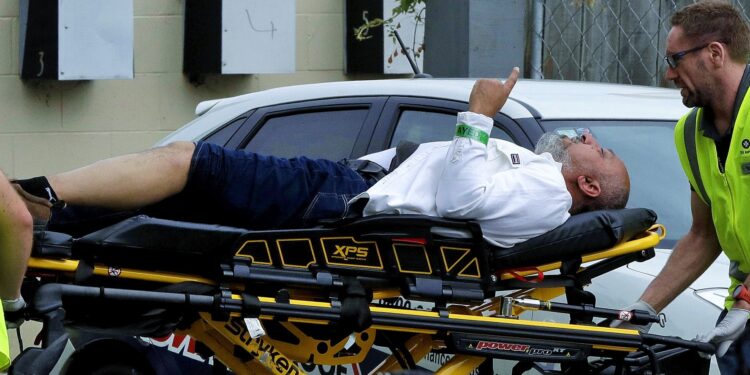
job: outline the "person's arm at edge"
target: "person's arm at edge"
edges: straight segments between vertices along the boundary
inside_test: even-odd
[[[649,285],[640,299],[648,303],[657,311],[661,311],[704,272],[720,254],[721,250],[712,220],[710,208],[699,198],[695,192],[691,191],[692,224],[690,230],[676,245],[663,269]]]
[[[33,220],[27,208],[5,176],[0,171],[0,298],[4,300],[13,300],[19,297],[20,288],[26,269],[31,250],[32,242]]]

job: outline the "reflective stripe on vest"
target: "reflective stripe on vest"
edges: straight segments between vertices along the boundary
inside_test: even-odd
[[[730,263],[729,271],[729,275],[735,279],[741,282],[745,280],[749,276],[748,274],[741,271],[739,262],[738,262],[731,260]]]
[[[686,154],[695,183],[698,193],[710,209],[711,203],[702,180],[697,156],[695,139],[696,135],[697,117],[698,108],[694,108],[690,113],[687,118],[684,125],[684,139]]]

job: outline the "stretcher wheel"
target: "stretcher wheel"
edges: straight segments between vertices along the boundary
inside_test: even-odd
[[[62,372],[64,374],[96,374],[119,375],[154,375],[155,373],[153,369],[143,355],[139,353],[126,344],[116,340],[99,340],[89,344],[80,350],[76,351],[69,359]]]

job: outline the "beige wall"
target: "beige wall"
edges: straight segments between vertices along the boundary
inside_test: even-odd
[[[209,77],[200,87],[192,85],[182,73],[183,23],[184,0],[134,0],[134,58],[135,78],[131,80],[108,80],[69,82],[23,82],[19,76],[19,0],[0,0],[0,168],[10,177],[22,178],[62,171],[107,157],[142,150],[149,147],[156,141],[193,118],[196,104],[203,100],[236,95],[269,88],[294,84],[380,77],[344,75],[344,0],[296,0],[296,73],[276,75],[233,75]],[[25,345],[30,345],[39,328],[38,324],[26,323],[23,327]],[[10,330],[12,352],[14,356],[18,353],[14,332]]]
[[[344,59],[344,0],[296,0],[296,73],[276,75],[231,75],[210,77],[200,86],[193,86],[182,73],[183,23],[184,0],[134,0],[134,58],[135,78],[131,80],[105,80],[70,82],[24,82],[19,77],[19,0],[0,0],[0,168],[10,176],[21,178],[65,170],[106,157],[148,148],[157,140],[192,119],[196,104],[202,100],[236,95],[268,88],[294,84],[362,78],[344,75]]]

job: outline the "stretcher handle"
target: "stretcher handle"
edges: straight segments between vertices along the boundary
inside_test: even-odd
[[[644,325],[652,323],[656,323],[663,327],[665,326],[666,322],[666,317],[664,313],[654,314],[644,310],[639,310],[636,309],[628,311],[626,310],[619,312],[620,316],[617,318],[630,322],[631,324]],[[623,314],[628,315],[628,319],[623,319]]]
[[[664,328],[666,321],[666,317],[663,313],[659,314],[651,314],[650,312],[641,310],[617,310],[606,308],[601,308],[586,304],[582,305],[575,305],[550,301],[545,301],[528,298],[520,298],[511,300],[513,305],[529,309],[545,310],[557,312],[569,313],[582,313],[597,317],[627,321],[633,324],[644,325],[651,323],[657,323]]]
[[[642,333],[641,336],[644,343],[649,344],[659,343],[662,344],[690,349],[709,354],[714,354],[716,349],[714,344],[710,343],[683,339],[676,337],[663,336],[646,333]]]

